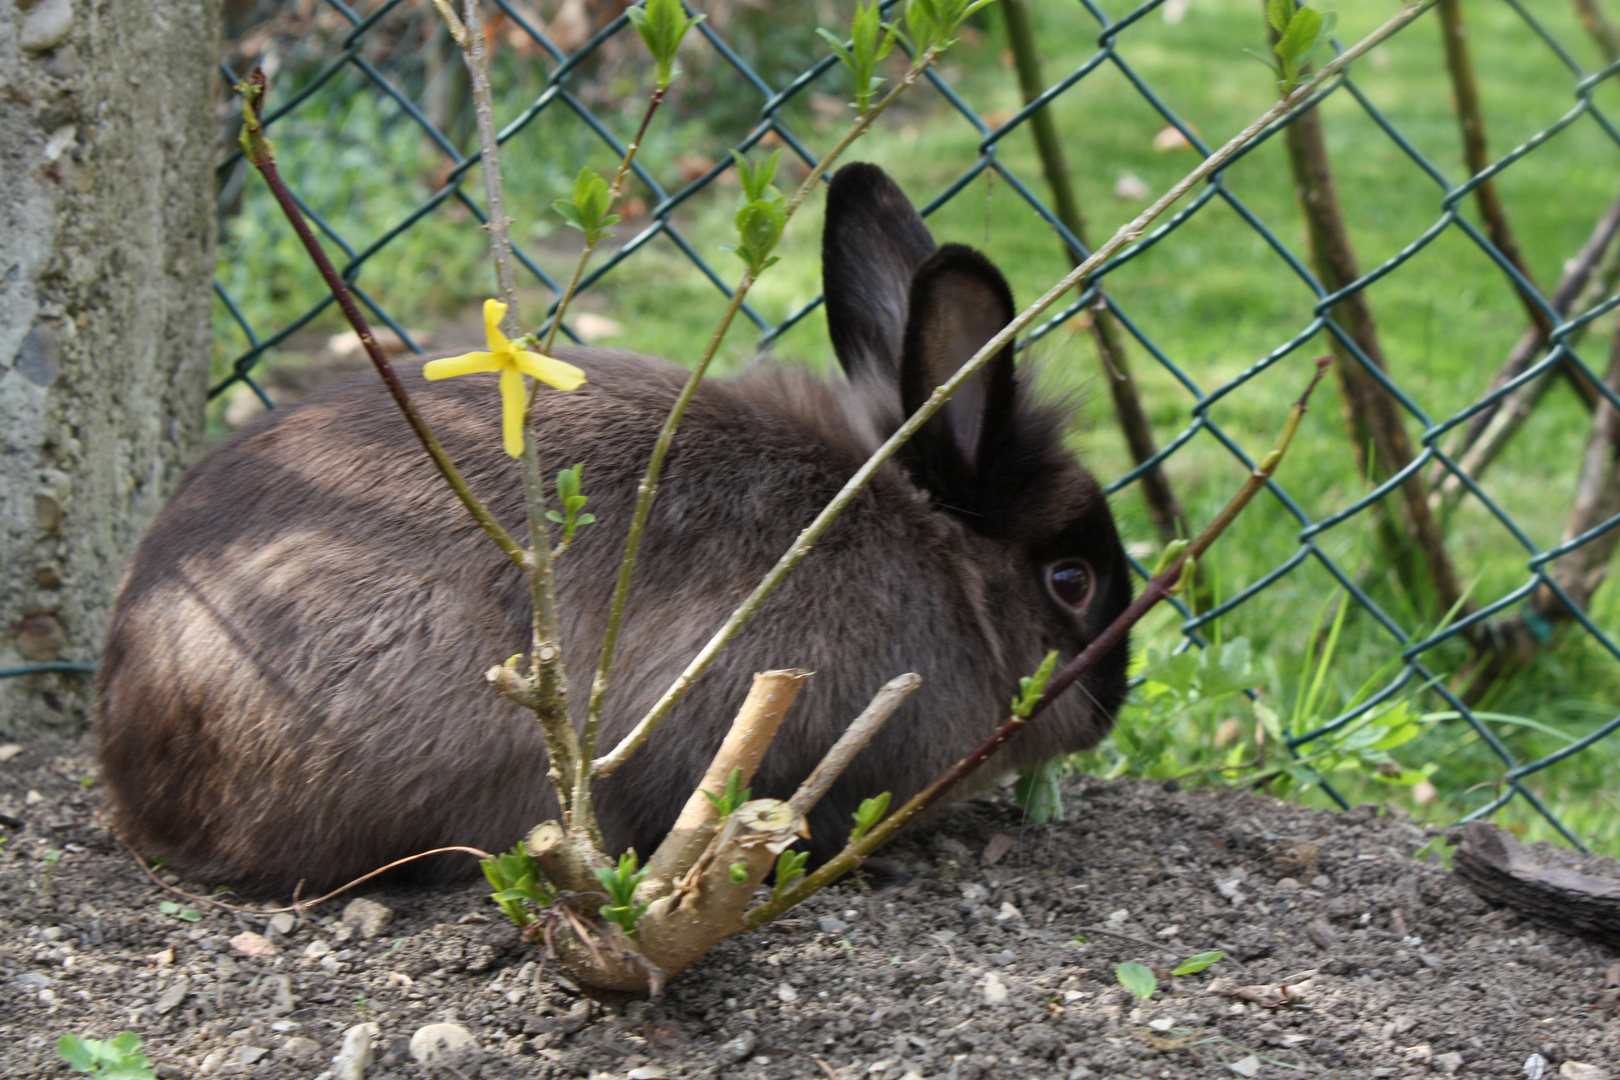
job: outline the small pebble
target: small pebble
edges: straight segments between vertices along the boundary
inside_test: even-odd
[[[269,920],[270,927],[283,936],[289,936],[293,931],[296,925],[296,920],[293,914],[289,912],[279,912]]]
[[[427,1067],[433,1067],[448,1063],[456,1063],[475,1051],[478,1047],[475,1038],[467,1028],[457,1024],[440,1023],[423,1026],[413,1034],[410,1041],[410,1052],[414,1060]]]
[[[999,923],[1004,923],[1016,921],[1023,921],[1023,916],[1019,909],[1009,902],[1003,902],[994,919]]]
[[[1572,1060],[1566,1060],[1560,1066],[1558,1075],[1569,1080],[1611,1080],[1611,1073],[1599,1066]]]
[[[818,921],[818,928],[823,932],[835,934],[841,934],[849,928],[849,924],[832,916],[823,916]]]
[[[719,1047],[717,1053],[726,1064],[734,1065],[746,1060],[752,1056],[758,1044],[758,1036],[753,1031],[743,1031]]]
[[[302,1036],[293,1036],[286,1039],[275,1052],[277,1058],[292,1061],[303,1061],[312,1059],[320,1053],[321,1048],[319,1043],[313,1039]]]
[[[278,948],[262,935],[249,931],[245,931],[231,938],[229,942],[230,946],[238,952],[252,959],[269,959],[280,953]]]
[[[345,1031],[340,1051],[333,1060],[332,1080],[364,1080],[366,1070],[371,1063],[373,1043],[381,1037],[379,1024],[369,1022],[352,1026]]]
[[[1259,1073],[1262,1063],[1257,1056],[1250,1054],[1229,1064],[1228,1068],[1233,1072],[1246,1078],[1253,1078]]]
[[[796,1002],[799,998],[798,992],[790,984],[783,982],[777,987],[776,992],[777,997],[784,1003],[791,1003]]]
[[[242,1066],[251,1066],[270,1053],[268,1049],[249,1045],[239,1047],[238,1060]]]
[[[356,898],[348,903],[342,912],[341,921],[345,924],[356,927],[363,938],[370,939],[376,937],[393,916],[392,909],[366,898]]]
[[[1008,988],[997,973],[993,972],[987,975],[983,989],[984,998],[987,1004],[994,1006],[1004,1005],[1008,1003],[1010,999]]]

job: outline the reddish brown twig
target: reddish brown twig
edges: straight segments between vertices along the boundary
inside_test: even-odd
[[[1047,683],[1046,690],[1026,716],[1010,715],[986,740],[862,838],[810,875],[748,913],[746,922],[751,929],[770,921],[863,862],[867,855],[965,780],[1035,719],[1056,697],[1076,682],[1118,645],[1149,610],[1174,593],[1183,582],[1183,567],[1209,549],[1271,478],[1282,459],[1307,408],[1309,398],[1325,374],[1330,358],[1318,358],[1317,368],[1307,388],[1293,406],[1278,442],[1246,479],[1242,487],[1196,539],[1145,587],[1141,595]]]
[[[236,89],[243,101],[242,147],[249,162],[259,171],[360,341],[396,403],[441,474],[474,519],[516,565],[525,566],[524,550],[518,545],[475,496],[428,427],[375,338],[346,283],[336,271],[280,175],[276,165],[273,147],[264,135],[260,117],[267,81],[262,69],[257,67]]]

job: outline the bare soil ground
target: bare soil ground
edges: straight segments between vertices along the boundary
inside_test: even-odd
[[[1168,791],[1158,784],[1082,780],[1071,786],[1067,823],[1027,826],[1014,806],[992,798],[963,805],[889,853],[911,880],[885,890],[846,881],[759,934],[733,939],[674,981],[659,1002],[585,996],[497,916],[484,887],[370,890],[370,916],[334,900],[295,925],[176,901],[143,873],[97,819],[101,800],[85,745],[28,745],[0,765],[0,1077],[69,1077],[53,1048],[63,1032],[106,1038],[123,1029],[139,1032],[160,1077],[329,1078],[346,1030],[371,1022],[379,1032],[367,1080],[422,1077],[782,1080],[831,1076],[838,1080],[1252,1077],[1620,1077],[1616,954],[1492,910],[1435,862],[1435,834],[1370,806],[1338,815],[1229,791]],[[1166,970],[1182,958],[1216,948],[1229,956],[1201,974],[1164,979],[1152,1000],[1139,1003],[1115,981],[1114,966],[1127,960]],[[472,1044],[429,1065],[415,1060],[410,1037],[433,1022],[463,1027]]]

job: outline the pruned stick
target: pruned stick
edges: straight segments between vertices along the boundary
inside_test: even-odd
[[[1043,712],[1051,703],[1126,639],[1130,629],[1161,601],[1174,594],[1183,581],[1185,564],[1206,552],[1274,475],[1305,413],[1311,395],[1325,373],[1328,359],[1318,359],[1316,372],[1301,397],[1294,403],[1274,448],[1257,464],[1234,497],[1188,547],[1146,586],[1142,594],[1048,682],[1045,692],[1026,716],[1010,715],[989,737],[935,781],[856,842],[814,872],[747,913],[748,926],[755,927],[771,921],[860,864],[874,850],[965,780]]]
[[[646,864],[647,875],[639,891],[642,901],[668,894],[675,881],[689,870],[709,844],[720,821],[718,811],[705,792],[717,795],[725,790],[733,770],[740,770],[740,787],[748,786],[788,711],[811,673],[801,669],[785,669],[758,673],[725,738],[697,788],[692,792],[671,830]]]
[[[594,872],[598,867],[607,865],[604,857],[587,844],[581,845],[556,821],[546,821],[531,830],[524,842],[524,847],[539,866],[549,883],[559,890],[582,893],[601,889]]]
[[[890,680],[877,693],[866,708],[852,723],[790,799],[789,805],[797,816],[803,817],[815,806],[854,758],[871,740],[882,726],[923,683],[919,674],[907,673]]]

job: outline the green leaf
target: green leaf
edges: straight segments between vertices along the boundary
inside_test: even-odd
[[[100,1044],[88,1042],[70,1033],[62,1036],[57,1043],[57,1054],[76,1071],[88,1072],[95,1067],[98,1056],[94,1048]]]
[[[1267,9],[1268,22],[1276,33],[1281,36],[1286,30],[1295,8],[1294,0],[1268,0]]]
[[[1058,656],[1057,650],[1048,652],[1032,675],[1020,678],[1020,695],[1011,703],[1011,712],[1020,717],[1028,717],[1043,696],[1047,685],[1055,669]]]
[[[1172,974],[1178,977],[1195,973],[1205,969],[1225,958],[1227,954],[1219,949],[1198,954],[1184,960],[1173,970]]]
[[[1115,971],[1117,981],[1138,999],[1144,1001],[1152,997],[1157,989],[1157,978],[1148,967],[1136,963],[1121,963],[1116,966]]]
[[[668,88],[676,72],[674,65],[679,46],[686,33],[706,16],[688,17],[679,0],[646,0],[645,6],[635,6],[626,10],[626,15],[635,27],[654,59],[657,71],[656,85],[660,93]]]
[[[740,152],[732,149],[731,154],[740,184],[747,202],[780,199],[780,194],[771,187],[778,166],[781,150],[777,149],[761,164],[756,167]]]
[[[773,889],[773,898],[779,896],[805,874],[805,869],[810,853],[806,851],[795,851],[788,848],[779,854],[775,868],[775,881]]]
[[[849,836],[849,842],[854,843],[860,840],[876,825],[881,821],[888,809],[891,799],[891,792],[884,792],[879,795],[863,800],[854,816],[855,824]]]
[[[735,767],[728,777],[725,789],[718,795],[699,788],[701,794],[716,808],[722,822],[740,806],[750,799],[751,789],[740,788],[742,771],[740,767]]]
[[[607,235],[609,228],[620,220],[618,215],[607,214],[610,193],[607,181],[588,166],[581,169],[576,178],[572,200],[556,200],[552,206],[570,225],[584,232],[588,243],[594,244]]]

